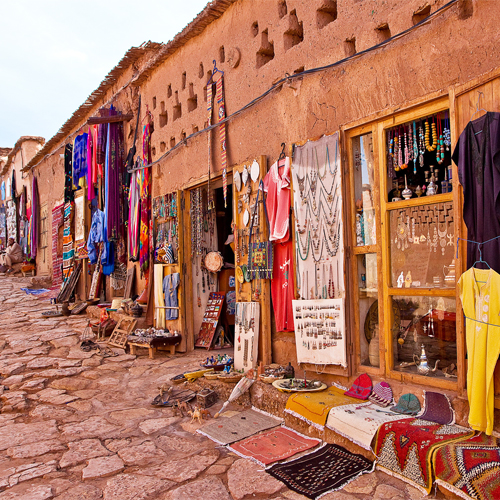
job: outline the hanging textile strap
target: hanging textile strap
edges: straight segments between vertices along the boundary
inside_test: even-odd
[[[207,125],[209,128],[212,124],[212,119],[213,97],[213,84],[210,82],[207,86]],[[207,191],[208,195],[208,199],[210,200],[210,181],[211,159],[211,130],[207,135],[208,157],[208,187]],[[210,210],[211,208],[209,205],[208,209]]]
[[[224,206],[227,207],[227,161],[226,138],[226,124],[224,121],[219,128],[219,135],[221,151],[222,176],[223,182],[223,186]],[[218,113],[219,122],[226,118],[225,108],[223,86],[223,76],[216,82],[216,96],[219,107],[219,115]]]

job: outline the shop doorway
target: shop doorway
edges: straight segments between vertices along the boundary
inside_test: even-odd
[[[235,262],[232,223],[233,219],[233,198],[231,186],[228,187],[225,207],[222,179],[197,187],[190,191],[191,250],[192,302],[193,331],[196,347],[207,348],[223,348],[232,347],[234,340],[235,308],[236,297],[235,284]],[[219,265],[223,266],[216,270]]]

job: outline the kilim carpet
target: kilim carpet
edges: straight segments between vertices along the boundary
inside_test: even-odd
[[[62,224],[64,219],[63,214],[63,205],[59,205],[52,210],[52,269],[53,267],[52,284],[53,287],[59,287],[62,283],[62,248],[60,255],[58,252],[59,229]]]
[[[281,420],[274,418],[252,410],[248,410],[228,418],[220,417],[197,431],[199,433],[222,445],[227,445],[246,438],[260,432],[277,426],[281,424]]]
[[[329,444],[303,457],[280,464],[276,464],[265,470],[271,475],[284,483],[291,489],[311,499],[316,499],[329,492],[339,490],[363,473],[371,472],[375,466],[372,462],[363,456],[351,453],[342,447],[334,444]]]
[[[359,403],[359,400],[344,395],[344,391],[335,387],[331,387],[324,391],[305,393],[296,393],[289,397],[287,401],[285,412],[289,413],[298,418],[307,422],[320,430],[323,430],[329,413],[331,408],[344,405]]]
[[[474,431],[454,425],[443,425],[419,419],[413,418],[386,423],[381,426],[376,437],[374,452],[378,458],[377,463],[378,468],[411,484],[426,493],[430,493],[433,481],[432,466],[433,453],[438,448],[448,443],[465,439],[473,435]]]
[[[278,461],[287,459],[298,453],[305,451],[314,447],[321,443],[321,440],[303,436],[292,430],[285,427],[280,427],[250,437],[231,445],[229,449],[239,455],[253,460],[264,466]]]
[[[371,443],[379,428],[382,424],[396,420],[400,420],[405,417],[398,413],[394,413],[373,403],[359,403],[355,404],[337,407],[331,409],[327,420],[326,427],[347,438],[367,450],[371,450]],[[406,418],[412,418],[411,416]]]
[[[448,444],[438,449],[434,456],[434,469],[437,483],[460,497],[467,499],[487,500],[500,498],[500,450],[496,438],[481,434],[465,441],[461,441]]]

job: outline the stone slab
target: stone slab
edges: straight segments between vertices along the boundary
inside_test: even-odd
[[[82,479],[85,480],[95,479],[109,476],[121,472],[124,468],[124,462],[116,455],[90,459],[87,466],[82,471]]]
[[[49,453],[65,450],[66,446],[58,440],[52,440],[42,441],[21,446],[8,448],[6,451],[7,455],[14,459],[30,458],[35,457]]]
[[[92,458],[100,457],[109,455],[112,453],[104,447],[98,439],[86,439],[84,440],[68,443],[69,450],[62,457],[59,463],[59,467],[64,468],[73,466]]]
[[[134,474],[121,474],[108,480],[104,493],[104,500],[146,500],[152,498],[157,498],[157,495],[171,488],[175,483],[163,480],[153,477]],[[204,498],[200,496],[191,498]],[[185,500],[190,497],[186,497]],[[220,500],[225,500],[221,498]]]
[[[0,450],[5,450],[9,448],[45,440],[55,437],[58,433],[58,431],[55,420],[49,420],[47,421],[27,424],[21,423],[15,423],[4,426],[0,435]]]
[[[181,500],[192,499],[215,500],[232,500],[232,499],[220,478],[213,476],[211,476],[206,478],[188,483],[166,494],[163,498],[165,500]]]

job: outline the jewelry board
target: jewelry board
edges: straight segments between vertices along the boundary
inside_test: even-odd
[[[234,354],[234,368],[237,370],[242,370],[246,371],[257,366],[259,336],[260,304],[257,302],[238,302],[236,306]]]
[[[293,306],[297,362],[302,363],[328,365],[332,364],[347,367],[346,336],[345,327],[344,298],[314,300],[296,300],[292,301]]]
[[[264,155],[256,158],[260,168],[259,176],[254,172],[255,182],[250,175],[250,171],[253,160],[233,167],[233,176],[236,171],[240,173],[242,180],[241,190],[237,191],[233,185],[233,226],[236,276],[240,275],[241,281],[236,279],[236,303],[254,302],[258,303],[260,309],[259,318],[261,333],[258,340],[258,350],[259,360],[266,364],[272,363],[271,329],[261,326],[271,324],[271,292],[270,279],[259,278],[253,279],[248,269],[248,260],[250,224],[253,218],[255,205],[260,181],[264,178],[267,172],[267,159]],[[269,237],[262,200],[262,193],[260,193],[253,229],[252,241],[263,241]],[[245,226],[243,218],[246,209],[249,213],[248,226]],[[235,329],[235,353],[237,353],[237,347],[236,343],[237,335]],[[246,176],[246,184],[242,181]],[[246,167],[247,174],[243,175]]]
[[[328,136],[324,136],[316,141],[309,141],[302,146],[295,146],[292,165],[292,172],[296,246],[296,287],[298,297],[302,300],[336,299],[345,297],[344,268],[343,220],[342,211],[342,184],[340,162],[339,133]]]
[[[212,347],[213,340],[216,333],[218,324],[222,313],[225,299],[225,292],[212,292],[209,296],[198,337],[195,343],[195,347],[202,347],[208,349]]]

